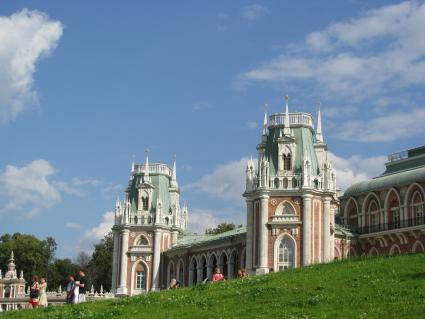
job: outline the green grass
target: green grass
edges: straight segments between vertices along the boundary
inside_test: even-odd
[[[241,280],[231,280],[221,283],[202,285],[165,292],[150,293],[140,296],[95,302],[71,306],[51,307],[46,309],[26,310],[0,315],[1,318],[67,318],[71,319],[146,318],[308,318],[425,318],[425,254],[418,254],[370,259],[361,259],[314,266],[263,276],[255,276]]]

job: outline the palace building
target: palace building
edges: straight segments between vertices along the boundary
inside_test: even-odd
[[[246,169],[246,188],[243,194],[246,204],[246,226],[216,235],[189,234],[186,230],[189,214],[187,207],[180,205],[175,160],[172,168],[162,163],[149,164],[147,157],[145,164],[137,165],[133,164],[124,202],[117,201],[115,213],[112,291],[118,295],[133,295],[152,290],[166,289],[171,279],[175,278],[187,287],[211,279],[214,267],[220,267],[226,278],[235,278],[238,269],[245,267],[250,274],[260,274],[331,261],[353,255],[370,254],[389,254],[410,251],[424,251],[424,197],[425,167],[414,168],[425,164],[425,148],[410,150],[406,156],[393,158],[387,165],[387,171],[381,176],[372,180],[351,186],[340,200],[337,195],[336,175],[328,156],[328,149],[323,137],[319,107],[316,126],[311,114],[299,112],[289,113],[287,97],[285,112],[269,115],[265,112],[263,129],[257,149],[258,162],[249,159]]]
[[[362,255],[390,255],[413,252],[424,252],[425,234],[425,220],[424,216],[425,194],[425,146],[390,155],[386,164],[386,169],[383,174],[370,180],[354,184],[349,187],[341,198],[341,212],[343,212],[343,221],[355,236],[350,241],[350,245],[346,248],[346,253],[353,256]]]

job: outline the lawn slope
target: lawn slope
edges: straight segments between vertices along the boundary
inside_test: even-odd
[[[255,276],[241,280],[231,280],[222,283],[202,285],[172,291],[146,294],[141,296],[88,303],[79,305],[55,307],[45,309],[29,310],[1,314],[0,319],[25,318],[62,318],[77,319],[89,318],[93,319],[124,318],[298,318],[425,318],[425,254],[353,260],[307,267],[263,276]]]

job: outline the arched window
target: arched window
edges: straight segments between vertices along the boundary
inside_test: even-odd
[[[149,246],[149,243],[146,237],[142,236],[141,236],[137,243],[137,246]]]
[[[368,211],[369,219],[369,231],[372,232],[378,231],[379,225],[379,210],[378,205],[375,200],[372,200],[369,205]]]
[[[424,224],[424,215],[423,206],[424,204],[421,195],[418,191],[416,191],[413,196],[412,199],[412,208],[414,216],[415,225],[420,225]]]
[[[141,263],[140,262],[137,266],[135,273],[136,278],[135,283],[135,289],[146,290],[146,270],[143,264]]]
[[[279,187],[279,178],[276,177],[274,180],[274,185],[277,190]]]
[[[288,178],[284,178],[282,184],[283,188],[286,189],[288,188],[288,183],[289,185],[288,180]]]
[[[292,169],[291,164],[291,154],[283,154],[283,158],[284,170],[288,171]]]
[[[143,210],[147,211],[149,208],[148,206],[149,202],[149,198],[147,197],[143,197],[142,200],[143,206]]]
[[[177,279],[182,285],[184,282],[184,265],[183,260],[179,260],[178,264],[177,265]]]
[[[277,254],[277,269],[278,271],[282,271],[287,269],[292,268],[295,266],[295,245],[294,240],[290,237],[286,235],[282,238],[278,247]]]
[[[284,202],[281,212],[282,215],[295,215],[295,211],[292,205],[287,202],[285,204]]]

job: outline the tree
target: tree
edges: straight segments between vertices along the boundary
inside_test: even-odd
[[[113,241],[113,236],[112,232],[109,232],[100,243],[95,245],[95,249],[92,256],[87,268],[88,276],[89,281],[94,285],[96,290],[99,290],[102,284],[106,292],[111,289],[112,277]]]
[[[83,251],[81,251],[78,255],[75,261],[75,264],[79,266],[81,270],[86,270],[92,257],[87,252]]]
[[[214,228],[210,228],[206,229],[205,234],[212,235],[214,235],[229,231],[235,229],[235,225],[236,224],[223,222],[216,227]]]

